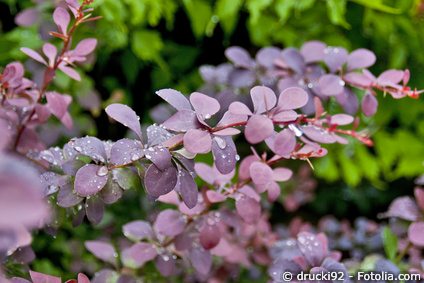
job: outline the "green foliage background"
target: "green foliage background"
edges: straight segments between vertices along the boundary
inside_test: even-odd
[[[84,88],[96,88],[106,103],[115,100],[120,100],[133,106],[142,116],[144,121],[149,121],[148,110],[159,102],[153,92],[159,88],[172,87],[186,93],[196,90],[201,84],[197,68],[202,64],[218,64],[225,61],[224,52],[225,48],[232,45],[241,45],[253,53],[262,46],[273,45],[282,47],[293,46],[299,47],[306,40],[319,39],[331,45],[343,46],[350,50],[361,47],[369,48],[377,54],[378,62],[372,69],[376,74],[387,68],[409,68],[412,74],[411,85],[424,89],[424,78],[422,71],[424,64],[424,2],[417,0],[208,0],[95,0],[95,13],[104,17],[93,26],[86,26],[80,36],[95,36],[100,42],[95,65],[87,69]],[[365,123],[373,135],[375,147],[371,149],[354,142],[347,146],[331,146],[327,157],[314,162],[316,175],[320,178],[319,194],[315,203],[307,206],[307,211],[323,213],[335,213],[349,218],[349,206],[374,216],[377,209],[386,206],[395,195],[412,193],[412,179],[424,172],[424,107],[423,98],[397,100],[381,95],[379,99],[380,107],[377,116]],[[38,49],[42,44],[36,27],[24,28],[13,25],[13,16],[22,9],[35,5],[29,0],[0,0],[0,67],[12,60],[26,60],[25,56],[18,50],[22,46]],[[123,135],[122,128],[110,127],[104,114],[95,115],[74,107],[73,112],[80,122],[92,121],[97,126],[86,127],[85,131],[103,138],[117,139]],[[75,83],[64,77],[59,77],[57,88],[77,96],[83,94]],[[39,5],[45,19],[49,21],[54,0],[47,0]],[[41,270],[61,271],[48,262],[36,261]],[[90,232],[80,228],[81,238],[94,238],[85,234]],[[340,198],[353,205],[334,205]],[[49,248],[54,252],[65,253],[70,251],[55,251],[55,245]],[[385,190],[385,194],[379,193],[375,190]]]

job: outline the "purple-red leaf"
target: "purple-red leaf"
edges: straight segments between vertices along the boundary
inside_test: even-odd
[[[416,246],[420,247],[424,247],[424,222],[415,222],[410,225],[408,231],[408,237],[410,242]]]
[[[42,283],[61,283],[61,278],[44,274],[29,270],[31,271],[29,271],[31,279],[33,282]]]
[[[318,82],[318,87],[321,94],[328,96],[336,96],[343,92],[345,83],[339,76],[331,74],[329,74],[321,76]]]
[[[253,224],[257,222],[259,219],[261,215],[261,207],[259,203],[252,198],[245,196],[243,196],[236,200],[236,208],[237,212],[242,218],[245,222],[249,224]]]
[[[278,101],[278,106],[280,110],[290,110],[300,108],[304,106],[305,106],[309,99],[308,95],[305,90],[302,89],[297,87],[290,87],[286,89],[280,94]]]
[[[212,151],[215,163],[215,166],[221,174],[230,174],[235,168],[238,157],[236,147],[233,140],[230,136],[225,136],[227,137],[221,136],[223,137],[214,137],[212,141]]]
[[[264,185],[268,183],[273,180],[273,172],[270,166],[262,162],[256,161],[250,165],[250,169],[249,169],[252,180],[255,185]]]
[[[363,97],[361,105],[363,113],[367,116],[372,116],[376,113],[378,106],[378,102],[375,96],[369,93]]]
[[[93,38],[89,38],[83,40],[78,43],[74,50],[73,55],[82,56],[86,56],[93,52],[95,49],[97,45],[97,40]]]
[[[247,69],[253,66],[254,62],[247,51],[244,49],[240,47],[235,46],[233,47],[227,48],[225,51],[225,56],[237,67],[247,68]]]
[[[150,239],[154,236],[152,227],[151,226],[149,222],[138,220],[140,221],[133,221],[128,223],[123,226],[123,233],[127,238],[132,240],[135,241],[139,241],[145,239]]]
[[[347,68],[350,70],[358,69],[367,68],[371,66],[375,63],[376,59],[376,58],[375,54],[371,51],[366,49],[358,49],[349,54],[349,55],[347,59]]]
[[[111,149],[110,158],[110,162],[115,165],[126,165],[138,160],[144,156],[144,153],[141,142],[137,140],[127,139],[126,138],[117,141],[113,145]]]
[[[149,166],[146,172],[144,182],[147,193],[151,196],[156,198],[160,196],[168,193],[173,190],[177,182],[177,170],[172,166],[169,167],[161,171],[156,165],[153,164]]]
[[[210,133],[206,131],[198,129],[191,129],[187,131],[187,132],[184,136],[184,146],[189,152],[197,154],[200,153],[206,153],[210,152],[212,143],[212,141]]]
[[[160,212],[156,219],[153,226],[155,231],[160,234],[167,236],[173,237],[182,233],[184,230],[186,223],[183,215],[178,211],[170,209],[167,209],[161,212]]]
[[[107,170],[106,168],[106,174],[103,175],[104,167],[92,164],[87,164],[78,170],[76,174],[74,184],[75,190],[79,196],[85,197],[93,195],[99,192],[106,184],[108,179]]]
[[[124,125],[124,126],[129,128],[136,133],[139,138],[141,139],[142,137],[140,125],[139,118],[135,112],[134,110],[127,106],[122,104],[112,104],[108,106],[105,110],[109,117]]]
[[[267,117],[260,115],[254,115],[249,119],[245,128],[245,136],[248,142],[252,144],[256,144],[261,142],[272,135],[274,131],[274,126],[272,120],[271,120]]]
[[[29,48],[27,48],[23,47],[22,49],[21,47],[21,51],[26,54],[26,55],[39,62],[45,65],[48,65],[44,58],[37,52]]]
[[[204,119],[208,119],[215,114],[220,110],[220,105],[218,101],[216,99],[206,95],[198,92],[195,92],[190,95],[190,101],[197,115],[198,115]]]
[[[270,110],[276,105],[277,99],[273,90],[267,87],[263,86],[256,86],[251,89],[250,94],[254,107],[254,112],[257,114],[261,114]]]
[[[279,155],[281,156],[285,156],[291,154],[295,148],[296,144],[296,139],[295,135],[292,131],[288,129],[284,129],[275,136],[274,143],[274,152]]]
[[[105,262],[113,264],[113,265],[116,264],[116,260],[117,256],[115,249],[110,243],[102,241],[86,241],[85,243],[85,247],[95,256],[99,259]]]
[[[61,7],[57,7],[54,12],[53,14],[53,18],[56,25],[57,25],[60,32],[65,35],[67,34],[67,29],[70,22],[70,16],[66,9],[65,9]]]
[[[187,98],[180,92],[173,89],[162,89],[158,91],[157,90],[156,94],[166,101],[166,102],[172,106],[177,110],[191,110],[191,107],[189,102]]]
[[[130,247],[123,250],[122,253],[121,258],[124,266],[134,269],[137,269],[143,266],[147,262],[153,260],[157,256],[157,252],[155,248],[152,244],[146,243],[140,242],[142,243],[137,243]]]
[[[199,240],[204,249],[209,250],[213,248],[218,245],[219,242],[221,237],[221,233],[219,227],[215,224],[210,225],[206,223],[202,226],[202,227],[199,234]]]

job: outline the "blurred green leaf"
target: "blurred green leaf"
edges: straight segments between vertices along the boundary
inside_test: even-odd
[[[383,230],[382,235],[383,243],[385,252],[388,259],[392,261],[393,262],[395,261],[398,248],[398,240],[396,235],[391,231],[389,227],[385,226]]]
[[[159,62],[161,61],[160,57],[160,53],[164,45],[161,38],[159,33],[155,31],[147,30],[140,30],[133,33],[131,44],[133,52],[142,60]]]

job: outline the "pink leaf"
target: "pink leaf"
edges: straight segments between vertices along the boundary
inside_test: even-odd
[[[33,59],[45,65],[48,65],[44,58],[37,52],[29,48],[27,48],[23,47],[22,49],[21,47],[21,51]]]
[[[65,9],[61,7],[57,7],[54,12],[53,15],[54,22],[55,22],[58,27],[59,31],[60,32],[65,35],[67,34],[67,29],[70,22],[70,16],[66,9]]]

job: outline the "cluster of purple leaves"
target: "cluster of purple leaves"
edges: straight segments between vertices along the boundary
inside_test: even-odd
[[[12,255],[15,260],[23,264],[30,262],[35,256],[30,246],[32,238],[29,231],[41,228],[51,220],[51,211],[43,193],[43,189],[40,183],[38,166],[34,167],[28,159],[27,155],[46,148],[38,132],[38,128],[47,122],[51,116],[55,117],[65,126],[69,128],[73,126],[72,119],[68,112],[68,107],[72,100],[71,96],[53,91],[48,89],[58,69],[75,79],[79,79],[79,75],[74,69],[76,63],[82,63],[86,61],[89,54],[93,52],[97,43],[96,39],[86,39],[76,44],[75,48],[71,48],[72,35],[78,25],[91,20],[91,9],[85,7],[92,1],[84,1],[80,5],[77,1],[69,0],[54,11],[53,20],[57,27],[57,31],[52,31],[51,35],[63,40],[63,47],[60,52],[53,44],[47,43],[42,47],[43,56],[33,50],[26,48],[22,48],[23,52],[45,66],[40,72],[44,75],[40,84],[24,77],[25,71],[23,65],[17,61],[7,65],[0,74],[0,130],[2,134],[0,138],[0,192],[1,196],[0,245],[0,260],[3,261],[8,256]],[[0,281],[7,280],[2,277],[2,270],[0,267]],[[68,10],[73,14],[72,20]]]
[[[367,69],[375,63],[376,57],[372,51],[365,49],[357,49],[350,53],[342,47],[330,46],[318,41],[311,41],[305,43],[299,50],[291,47],[282,50],[276,47],[266,47],[259,50],[253,59],[245,49],[238,47],[231,47],[226,50],[225,55],[230,62],[216,66],[204,66],[200,67],[200,73],[205,83],[201,90],[205,93],[218,99],[223,105],[228,106],[234,101],[247,101],[246,95],[248,90],[255,85],[265,85],[279,93],[290,87],[300,87],[308,93],[309,101],[301,110],[308,115],[314,113],[313,97],[318,97],[323,101],[328,101],[333,97],[336,102],[341,105],[346,113],[353,115],[357,113],[360,105],[364,114],[368,116],[374,115],[377,109],[376,91],[381,91],[388,94],[397,99],[407,96],[417,98],[422,91],[413,90],[407,86],[409,79],[409,71],[389,70],[376,77]],[[363,96],[360,104],[357,93],[358,89]]]
[[[0,129],[3,134],[0,142],[8,148],[24,154],[32,150],[43,150],[44,146],[37,133],[37,127],[47,122],[51,116],[55,116],[64,125],[71,129],[73,125],[72,119],[68,112],[68,108],[72,101],[72,96],[48,90],[49,85],[55,77],[56,71],[60,70],[72,78],[78,80],[80,76],[74,68],[76,63],[82,63],[87,60],[87,56],[93,52],[98,41],[94,39],[84,39],[71,49],[72,34],[77,26],[84,22],[90,20],[90,9],[84,8],[87,3],[81,5],[76,1],[68,0],[67,7],[74,15],[74,21],[71,26],[71,17],[67,9],[59,7],[54,11],[53,18],[58,30],[50,33],[52,36],[60,38],[63,42],[63,49],[59,52],[56,46],[50,43],[45,43],[42,49],[43,55],[29,48],[21,48],[23,52],[39,63],[45,65],[43,79],[40,85],[24,77],[25,71],[23,65],[18,62],[8,64],[0,75]]]
[[[407,196],[400,197],[394,200],[389,207],[387,212],[382,215],[391,219],[391,230],[396,234],[399,240],[398,245],[398,251],[408,255],[409,259],[408,259],[411,271],[424,275],[424,262],[422,259],[422,250],[424,247],[424,196],[423,179],[422,175],[417,181],[417,186],[414,191],[415,199],[411,197]]]

